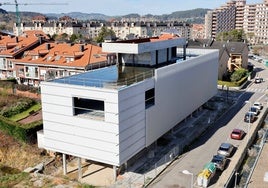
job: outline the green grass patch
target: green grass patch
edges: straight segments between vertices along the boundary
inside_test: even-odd
[[[33,112],[36,112],[40,110],[41,109],[41,105],[42,104],[38,103],[34,105],[25,111],[23,111],[23,112],[10,117],[7,119],[11,119],[10,120],[15,122],[27,117]]]
[[[22,172],[23,173],[13,174],[8,174],[0,177],[0,187],[13,187],[17,184],[23,181],[29,181],[30,179],[30,175],[28,173]]]

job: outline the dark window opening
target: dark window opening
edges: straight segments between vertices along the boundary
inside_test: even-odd
[[[155,89],[153,88],[151,89],[146,91],[145,94],[145,107],[146,109],[154,105],[155,103]]]
[[[104,101],[102,101],[90,99],[75,97],[73,98],[74,108],[74,115],[94,116],[104,117]]]

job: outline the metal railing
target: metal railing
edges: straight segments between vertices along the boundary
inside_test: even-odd
[[[117,89],[129,86],[136,83],[140,82],[146,79],[154,77],[154,70],[150,70],[139,74],[137,74],[134,76],[133,77],[116,80],[109,80],[101,79],[103,80],[97,79],[91,79],[85,78],[71,77],[61,78],[56,81],[56,82],[66,84],[80,85],[88,87],[95,87],[106,88]]]

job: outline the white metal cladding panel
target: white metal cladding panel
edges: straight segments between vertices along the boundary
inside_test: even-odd
[[[120,141],[119,139],[120,145],[120,149],[124,149],[124,144],[125,146],[128,144],[124,143],[129,139],[131,138],[132,139],[137,140],[143,137],[145,137],[145,127],[143,126],[144,122],[143,121],[139,121],[141,122],[138,122],[134,124],[130,127],[124,131],[123,132],[119,132],[121,133],[120,136]],[[136,139],[135,137],[136,135]]]
[[[174,46],[181,46],[185,44],[186,43],[186,39],[184,38],[176,38],[178,39],[167,40],[163,40],[151,42],[146,42],[137,44],[125,43],[102,43],[102,48],[103,52],[125,53],[132,53],[136,54],[140,53],[149,52],[160,49],[167,48]]]
[[[99,121],[87,118],[83,118],[75,116],[65,116],[53,113],[50,113],[46,111],[43,111],[42,116],[43,114],[44,128],[45,126],[45,122],[48,121],[48,122],[52,121],[63,125],[67,124],[68,125],[76,126],[84,128],[88,128],[93,129],[97,131],[109,132],[117,134],[119,132],[119,128],[117,124],[114,124],[102,121]]]
[[[102,43],[102,51],[104,52],[121,53],[136,53],[137,55],[138,51],[138,44],[133,44],[129,43],[131,44],[123,43]]]
[[[49,111],[51,113],[55,113],[65,115],[69,115],[69,116],[73,115],[73,110],[72,106],[66,106],[66,104],[64,103],[58,104],[44,103],[42,100],[42,110],[45,111]],[[51,102],[53,102],[52,100]]]
[[[218,50],[205,55],[196,57],[183,62],[164,67],[156,70],[155,80],[156,78],[155,89],[155,105],[146,110],[146,146],[148,146],[194,111],[217,93],[218,58]]]
[[[107,130],[103,130],[103,131],[93,129],[91,126],[70,125],[66,124],[61,124],[56,122],[50,121],[44,121],[44,132],[47,133],[47,131],[53,131],[58,132],[62,134],[79,136],[94,140],[98,140],[104,142],[114,143],[118,144],[119,140],[118,134],[113,132],[108,132]],[[45,136],[47,136],[46,133]]]
[[[45,99],[48,96],[50,100],[48,104],[44,102],[43,104],[43,110],[49,112],[49,111],[54,113],[72,116],[73,114],[73,97],[78,97],[97,100],[104,101],[105,105],[105,121],[113,123],[118,123],[118,104],[117,106],[118,100],[118,91],[114,92],[110,90],[103,89],[99,89],[88,87],[81,87],[73,86],[73,89],[71,89],[70,85],[44,83],[42,91],[42,95],[44,99],[44,101],[49,101]],[[53,95],[56,95],[55,99],[53,99]],[[54,102],[56,106],[52,106]],[[72,106],[67,106],[70,105]]]
[[[121,121],[120,124],[119,129],[120,127],[120,132],[122,132],[128,129],[137,123],[143,121],[145,121],[145,113],[138,113],[129,118],[124,120],[125,121]]]
[[[116,103],[118,102],[118,91],[116,90],[109,89],[105,88],[89,87],[85,87],[81,86],[64,84],[48,82],[42,82],[41,87],[41,91],[42,95],[46,94],[65,97],[86,97],[98,100],[105,100],[110,101]]]
[[[102,151],[114,153],[118,154],[119,152],[118,142],[116,143],[111,142],[109,139],[101,138],[101,134],[100,133],[98,138],[93,138],[88,136],[84,138],[85,134],[83,135],[74,134],[71,132],[68,133],[68,134],[61,132],[57,132],[53,130],[52,131],[47,129],[45,133],[45,139],[48,140],[56,140],[59,142],[70,143],[76,145],[87,147],[91,149],[93,149],[97,151]],[[111,140],[114,140],[113,137],[119,137],[117,136],[111,135]]]
[[[105,121],[111,123],[118,124],[119,120],[118,105],[117,103],[113,103],[111,102],[105,101]]]
[[[145,137],[144,138],[137,140],[138,141],[132,144],[132,145],[128,147],[122,152],[120,152],[120,165],[126,162],[132,157],[143,149],[144,149]]]
[[[51,103],[61,105],[72,107],[73,103],[72,100],[69,99],[69,97],[65,97],[58,95],[53,95],[42,93],[42,103]]]
[[[96,161],[108,164],[119,166],[119,155],[115,153],[102,151],[101,150],[97,150],[82,146],[78,145],[75,145],[75,143],[70,143],[60,142],[56,140],[45,139],[44,141],[45,145],[45,148],[49,150],[67,154],[79,157]]]
[[[137,96],[135,95],[139,95],[144,94],[145,97],[145,93],[146,81],[144,82],[140,82],[136,84],[134,84],[119,91],[118,96],[118,101],[120,101],[119,104],[119,108],[121,111],[122,104],[121,106],[121,101],[128,100],[131,98]]]
[[[133,156],[138,152],[145,147],[145,90],[150,83],[142,82],[137,84],[119,91],[119,112],[120,110],[119,119],[119,127],[120,131],[119,135],[120,145],[120,163],[126,162],[129,158]]]
[[[119,118],[119,122],[121,122],[132,117],[133,116],[139,113],[145,113],[145,104],[143,103],[138,103],[140,104],[136,104],[125,110],[120,112]]]
[[[138,105],[142,102],[144,102],[145,105],[145,91],[141,93],[137,93],[135,96],[131,96],[131,101],[129,98],[122,100],[121,99],[119,104],[120,106],[120,113],[128,109],[132,106],[134,106]]]

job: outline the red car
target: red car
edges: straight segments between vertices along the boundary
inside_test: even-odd
[[[232,133],[230,135],[231,138],[234,139],[239,140],[243,139],[243,138],[245,134],[245,132],[243,130],[239,129],[233,129]]]

